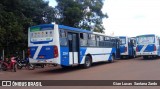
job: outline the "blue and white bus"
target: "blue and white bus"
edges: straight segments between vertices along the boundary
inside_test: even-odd
[[[144,59],[151,58],[157,58],[155,57],[160,56],[160,40],[158,35],[152,34],[146,34],[144,35],[140,35],[136,37],[137,41],[136,48],[136,55],[143,56]]]
[[[125,36],[119,36],[121,42],[120,43],[120,53],[121,59],[126,58],[131,58],[129,57],[135,58],[136,56],[136,51],[134,50],[135,48],[135,41],[136,39]]]
[[[39,25],[30,27],[28,31],[28,46],[29,50],[28,51],[29,55],[29,59],[30,63],[42,63],[57,64],[62,66],[63,67],[71,66],[75,65],[79,65],[81,64],[86,68],[90,67],[92,63],[97,62],[104,61],[113,62],[113,60],[119,56],[118,52],[119,48],[119,39],[115,37],[106,36],[106,35],[98,33],[95,33],[91,31],[85,30],[80,29],[62,25],[52,24],[42,24],[44,25]]]

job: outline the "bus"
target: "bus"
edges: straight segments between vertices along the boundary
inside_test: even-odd
[[[158,35],[152,34],[146,34],[144,35],[140,35],[136,37],[137,41],[136,48],[136,55],[143,56],[144,59],[152,58],[156,58],[156,57],[160,56],[160,39]]]
[[[136,40],[134,37],[130,38],[132,37],[123,36],[119,36],[120,42],[121,40],[120,45],[120,53],[121,59],[128,58],[135,58],[136,56],[136,52],[135,48],[136,44],[136,42],[135,44]]]
[[[112,62],[119,56],[118,52],[119,48],[119,39],[115,37],[107,36],[103,34],[97,33],[90,31],[77,28],[75,28],[67,26],[55,24],[43,24],[41,25],[33,26],[29,28],[28,33],[28,49],[29,59],[30,63],[34,64],[35,63],[53,64],[60,65],[63,67],[81,65],[85,68],[86,68],[90,67],[92,63],[103,61]]]

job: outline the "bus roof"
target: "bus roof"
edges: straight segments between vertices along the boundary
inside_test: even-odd
[[[135,37],[146,36],[155,36],[155,34],[143,34],[145,35],[139,35]]]
[[[91,33],[104,36],[106,36],[108,35],[102,34],[104,33],[93,32],[85,29],[81,29],[68,26],[62,25],[58,25],[58,28],[72,31],[86,33]],[[42,25],[31,26],[30,28],[41,27],[39,28],[52,27],[53,29],[54,25],[55,24],[40,24]],[[113,36],[107,36],[109,37],[118,38],[114,36]]]
[[[42,28],[47,27],[52,27],[53,29],[54,25],[52,24],[43,24],[39,25],[29,27],[31,28],[40,27]]]
[[[61,29],[64,29],[74,31],[82,32],[89,33],[93,33],[93,32],[88,30],[76,28],[63,25],[59,25],[57,26]]]
[[[125,36],[118,36],[118,38],[124,37],[129,38],[131,37]]]
[[[58,25],[59,28],[62,29],[73,31],[82,32],[89,33],[93,33],[93,32],[88,30],[76,28],[63,25]],[[34,28],[38,27],[43,28],[48,27],[52,27],[53,29],[54,25],[55,24],[39,24],[41,25],[32,26],[29,28]]]

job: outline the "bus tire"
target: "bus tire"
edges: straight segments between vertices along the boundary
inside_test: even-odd
[[[113,54],[112,53],[111,60],[107,61],[110,63],[113,63],[115,59],[115,55]]]
[[[90,56],[86,56],[85,59],[85,63],[83,64],[83,68],[85,68],[85,69],[90,67],[92,63],[92,60]]]
[[[123,59],[123,56],[120,56],[120,59]]]

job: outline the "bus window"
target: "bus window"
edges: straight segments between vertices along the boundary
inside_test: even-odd
[[[86,33],[80,33],[80,45],[83,46],[87,46],[88,34]]]
[[[106,42],[104,41],[104,37],[103,36],[99,36],[99,41],[100,39],[99,44],[100,47],[105,47]]]
[[[60,36],[60,45],[65,46],[67,46],[67,32],[62,29],[60,29],[60,34],[59,32]],[[71,39],[70,38],[70,40],[71,40]]]
[[[80,39],[84,39],[83,33],[80,33]]]
[[[96,38],[97,43],[97,47],[99,47],[99,42],[100,44],[99,40],[100,42],[100,36],[97,35]]]
[[[104,37],[102,36],[100,36],[100,41],[104,41]]]
[[[103,40],[108,41],[110,40],[110,37],[104,37],[106,38]]]
[[[89,34],[89,38],[88,43],[89,46],[96,46],[96,42],[95,35],[93,34]]]
[[[95,35],[91,34],[91,40],[95,40]]]

